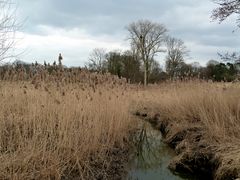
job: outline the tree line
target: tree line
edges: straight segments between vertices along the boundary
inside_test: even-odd
[[[183,41],[179,39],[169,36],[167,28],[163,24],[152,22],[148,20],[139,20],[128,25],[126,28],[128,32],[128,38],[131,48],[127,51],[123,52],[119,51],[115,51],[107,52],[103,49],[94,49],[90,56],[87,68],[91,71],[102,73],[109,72],[116,75],[120,78],[125,77],[129,82],[136,83],[142,82],[144,85],[169,79],[174,80],[178,79],[182,80],[192,78],[210,79],[217,81],[231,81],[238,78],[239,70],[239,63],[240,56],[236,53],[220,55],[222,62],[213,61],[209,61],[206,67],[201,67],[199,63],[187,64],[185,61],[189,52]],[[12,3],[8,0],[4,0],[0,2],[0,62],[5,59],[14,58],[12,52],[15,42],[15,33],[19,26],[16,20],[15,11],[12,7]],[[239,17],[240,2],[239,0],[214,0],[214,2],[218,4],[217,8],[212,11],[212,19],[217,20],[221,22],[233,14],[237,14]],[[165,63],[165,69],[162,68],[156,60],[156,55],[163,52],[166,52]],[[237,24],[239,27],[239,18],[237,20]]]
[[[167,28],[162,24],[152,22],[148,20],[138,20],[140,21],[134,22],[127,26],[128,34],[128,39],[130,43],[130,50],[123,52],[119,50],[107,52],[105,49],[101,48],[93,49],[89,57],[89,62],[85,65],[89,70],[101,73],[107,72],[116,75],[120,78],[122,77],[126,78],[128,82],[137,83],[142,82],[145,86],[149,83],[156,83],[168,80],[184,80],[196,78],[201,79],[217,81],[232,81],[238,78],[239,70],[239,57],[237,53],[229,54],[230,53],[223,54],[219,54],[221,61],[217,61],[211,60],[208,62],[206,67],[202,67],[197,61],[188,65],[185,61],[189,55],[189,51],[182,40],[172,37],[167,34]],[[166,53],[164,61],[165,61],[165,68],[163,69],[155,59],[156,55],[163,52]]]
[[[209,60],[206,66],[201,66],[198,62],[188,63],[183,60],[185,59],[169,57],[169,53],[165,59],[165,69],[162,68],[156,60],[152,59],[149,63],[150,65],[149,70],[148,83],[158,83],[169,80],[182,80],[197,79],[217,81],[223,81],[228,82],[233,81],[239,78],[240,68],[239,62],[229,58],[218,61],[214,60]],[[91,54],[89,63],[86,65],[89,70],[95,72],[104,73],[108,72],[112,74],[116,75],[120,78],[126,78],[128,82],[133,83],[144,83],[144,64],[135,56],[133,52],[129,51],[113,51],[107,52],[103,49],[94,49]]]

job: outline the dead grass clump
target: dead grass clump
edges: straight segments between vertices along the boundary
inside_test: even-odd
[[[219,162],[218,167],[216,174],[215,179],[220,180],[229,179],[230,176],[232,179],[236,179],[240,177],[240,148],[239,150],[240,145],[238,144],[233,144],[229,143],[231,144],[225,144],[225,146],[223,146],[217,151],[219,152],[218,155]]]

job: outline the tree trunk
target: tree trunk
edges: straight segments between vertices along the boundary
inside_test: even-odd
[[[146,64],[147,77],[147,81],[146,83],[148,86],[149,80],[149,61],[147,61]]]
[[[148,82],[147,81],[147,77],[148,74],[147,70],[148,72],[147,67],[147,63],[145,61],[144,66],[144,86],[147,86]]]

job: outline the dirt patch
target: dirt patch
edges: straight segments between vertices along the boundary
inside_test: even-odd
[[[223,145],[213,139],[209,139],[207,136],[207,128],[204,128],[204,125],[199,122],[190,123],[186,125],[180,124],[179,122],[173,121],[169,119],[161,119],[160,114],[155,114],[150,111],[147,114],[147,109],[144,109],[142,113],[139,112],[135,114],[143,118],[148,121],[156,128],[161,131],[164,140],[170,147],[174,149],[177,155],[170,163],[168,167],[175,173],[187,174],[191,174],[195,176],[199,177],[199,179],[210,179],[225,180],[236,179],[240,177],[240,153],[239,146],[233,147],[230,145],[229,147],[221,148],[219,147],[224,147]]]

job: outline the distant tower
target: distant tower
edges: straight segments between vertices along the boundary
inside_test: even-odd
[[[60,52],[59,55],[58,59],[59,63],[59,66],[62,66],[62,60],[63,58]]]

